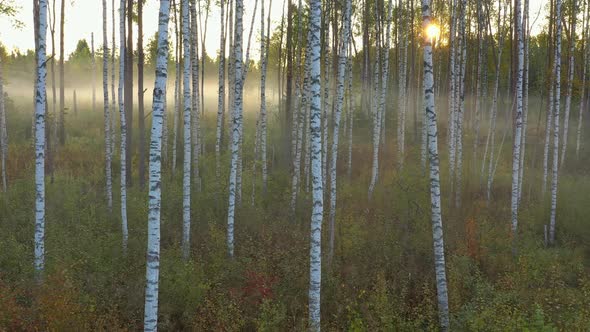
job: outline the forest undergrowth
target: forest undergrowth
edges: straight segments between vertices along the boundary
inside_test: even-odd
[[[128,191],[129,242],[127,256],[122,253],[117,189],[112,214],[108,213],[104,190],[102,113],[81,112],[78,116],[68,116],[68,143],[54,156],[54,182],[47,181],[46,281],[38,287],[34,278],[33,259],[34,207],[33,174],[34,169],[30,117],[22,112],[8,112],[12,138],[8,160],[9,190],[0,200],[0,330],[109,330],[138,330],[142,328],[145,275],[147,193],[134,184]],[[222,166],[221,183],[216,181],[214,154],[203,156],[201,191],[192,195],[192,229],[190,261],[183,262],[180,245],[182,234],[182,176],[180,168],[173,177],[168,163],[163,175],[161,280],[159,325],[162,330],[229,331],[305,331],[307,324],[307,304],[310,195],[304,183],[295,218],[288,213],[290,175],[282,168],[272,166],[280,162],[279,151],[269,151],[270,180],[268,190],[263,195],[260,178],[254,178],[256,199],[252,205],[251,155],[254,120],[247,116],[244,149],[244,175],[241,204],[236,221],[236,255],[232,260],[227,257],[225,232],[228,168]],[[513,256],[509,222],[510,162],[505,151],[494,182],[493,199],[488,207],[479,173],[469,162],[465,162],[462,209],[453,207],[443,166],[443,212],[452,331],[588,331],[590,327],[590,231],[588,227],[590,184],[588,153],[577,161],[572,156],[561,173],[556,246],[544,246],[543,226],[549,221],[549,205],[544,202],[532,168],[525,173],[524,197],[521,209],[518,256]],[[344,161],[339,167],[340,175],[334,261],[323,260],[322,325],[326,331],[435,331],[438,327],[427,178],[420,167],[419,141],[411,144],[405,169],[394,167],[395,141],[390,133],[381,159],[380,182],[370,203],[366,199],[370,172],[371,144],[362,133],[365,119],[359,114],[353,149],[353,169],[349,180]],[[270,122],[269,143],[278,137],[277,125]],[[214,133],[208,129],[206,150],[213,149]],[[213,128],[213,117],[205,117],[205,128]],[[226,153],[222,165],[230,164]],[[324,227],[325,244],[328,227]]]

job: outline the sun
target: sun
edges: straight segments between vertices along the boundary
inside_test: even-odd
[[[426,34],[430,40],[434,40],[438,37],[440,33],[440,29],[439,26],[433,23],[430,23],[426,28]]]

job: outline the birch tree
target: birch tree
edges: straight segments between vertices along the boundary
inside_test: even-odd
[[[555,241],[555,230],[556,220],[557,198],[558,180],[559,160],[559,136],[560,114],[560,96],[561,82],[560,78],[561,70],[561,33],[562,29],[561,18],[562,3],[561,0],[556,0],[555,9],[557,19],[556,22],[556,35],[555,62],[555,102],[553,116],[553,124],[554,128],[553,133],[553,159],[551,193],[551,207],[549,233],[549,244],[553,245]]]
[[[0,153],[2,173],[2,184],[3,192],[7,192],[7,185],[6,164],[8,149],[8,141],[5,104],[4,98],[3,77],[3,66],[1,56],[0,58]]]
[[[221,19],[220,30],[220,49],[218,57],[219,61],[218,84],[218,102],[217,115],[216,138],[215,150],[216,156],[216,177],[219,178],[220,174],[220,159],[223,119],[225,103],[225,37],[224,28],[225,24],[224,19],[224,0],[220,0]]]
[[[47,20],[47,0],[39,0],[37,39],[38,45],[36,57],[37,76],[35,86],[36,86],[35,121],[35,190],[36,194],[35,205],[35,262],[34,262],[36,277],[39,282],[42,280],[45,261],[45,148],[46,150],[45,131],[46,97],[46,42]]]
[[[127,187],[126,174],[127,176],[126,166],[127,132],[124,99],[125,69],[125,31],[125,20],[126,0],[120,0],[119,22],[120,36],[119,81],[118,92],[118,96],[120,120],[120,130],[121,134],[120,151],[120,168],[121,172],[120,176],[121,198],[121,210],[122,232],[122,241],[123,251],[126,252],[127,248],[128,236],[127,213]]]
[[[568,142],[568,135],[569,121],[571,105],[575,65],[574,63],[575,55],[576,33],[576,20],[577,22],[576,14],[579,9],[576,0],[572,0],[572,19],[570,27],[570,40],[568,74],[568,80],[565,104],[565,108],[564,121],[561,156],[559,164],[561,168],[564,163]]]
[[[192,144],[191,137],[191,61],[190,43],[189,6],[189,0],[182,0],[182,28],[183,50],[183,105],[184,109],[183,114],[184,149],[183,170],[183,232],[182,247],[183,257],[186,261],[189,256],[190,245],[191,203],[191,155]]]
[[[260,104],[261,102],[260,111],[260,143],[261,165],[262,171],[263,193],[266,193],[268,175],[267,174],[267,121],[266,98],[266,85],[267,63],[267,59],[268,55],[266,46],[270,39],[270,36],[265,36],[265,31],[264,33],[265,25],[264,0],[261,0],[261,33],[260,56],[261,71],[260,92]]]
[[[199,68],[198,47],[198,43],[197,39],[198,35],[197,20],[196,5],[195,0],[190,0],[191,22],[191,53],[192,95],[192,111],[191,136],[193,147],[192,159],[193,175],[194,181],[197,185],[197,190],[200,191],[201,181],[200,183],[199,164],[199,159],[201,147],[200,128],[200,115],[199,110],[201,98],[199,88]]]
[[[168,26],[170,6],[169,0],[161,0],[159,12],[158,43],[158,51],[155,84],[153,95],[153,106],[149,161],[148,237],[146,275],[144,326],[144,331],[157,331],[159,274],[160,258],[160,223],[161,201],[161,165],[162,131],[167,75],[168,33]]]
[[[487,183],[487,189],[486,193],[487,203],[489,204],[491,197],[491,189],[493,178],[493,166],[495,142],[496,126],[498,103],[500,72],[500,68],[503,47],[499,47],[504,43],[504,37],[503,28],[499,28],[498,33],[498,46],[497,50],[496,73],[492,100],[492,104],[490,112],[490,127],[487,136],[483,159],[481,172],[483,177],[485,170],[486,160],[486,156],[488,156],[488,150],[489,148]],[[499,10],[498,15],[498,27],[502,26],[502,22],[503,20],[505,25],[506,11],[506,3],[504,3],[503,10]],[[499,0],[499,9],[501,6],[501,0]]]
[[[61,0],[60,23],[60,57],[59,64],[60,86],[60,97],[59,107],[60,111],[59,120],[59,136],[60,144],[62,147],[65,143],[65,68],[64,61],[65,57],[64,46],[65,36],[64,38],[65,28],[65,0]]]
[[[512,166],[511,206],[511,226],[514,243],[512,252],[516,252],[516,246],[518,219],[519,180],[520,154],[522,130],[523,118],[523,82],[524,60],[524,44],[523,37],[522,10],[520,0],[515,0],[515,8],[517,40],[518,50],[518,64],[516,92],[516,111],[515,130],[513,147]]]
[[[112,212],[112,182],[111,151],[111,144],[110,137],[111,139],[110,128],[111,127],[110,120],[108,82],[108,64],[109,54],[107,32],[107,7],[106,0],[102,0],[103,12],[103,104],[104,112],[105,144],[105,165],[106,187],[106,191],[107,205],[109,212]]]
[[[242,59],[242,44],[243,22],[243,0],[235,0],[235,35],[234,39],[235,57],[235,63],[234,67],[235,73],[234,100],[234,107],[232,121],[232,134],[231,157],[229,187],[229,200],[228,215],[227,238],[228,252],[229,256],[233,258],[234,254],[234,226],[235,214],[236,192],[236,180],[238,169],[238,159],[240,136],[242,129],[243,89],[242,70],[243,66]]]
[[[449,320],[449,309],[445,265],[441,203],[440,180],[440,162],[438,152],[437,114],[435,109],[434,90],[433,64],[432,57],[432,42],[428,36],[425,36],[424,43],[424,96],[425,110],[428,120],[428,148],[430,172],[431,216],[433,232],[435,272],[436,278],[438,306],[440,326],[442,331],[448,331],[450,327]],[[430,23],[431,17],[430,0],[422,0],[422,6],[423,28],[426,29]]]
[[[348,44],[351,33],[351,0],[346,0],[343,15],[343,27],[341,35],[341,42],[339,46],[339,56],[335,111],[334,120],[333,133],[332,137],[333,139],[331,152],[330,171],[330,199],[329,222],[329,230],[330,236],[328,261],[331,262],[334,254],[335,223],[336,209],[336,190],[338,150],[340,123],[344,100],[344,85],[345,75],[347,71],[347,54]]]
[[[95,89],[96,83],[96,60],[95,56],[94,39],[94,34],[92,31],[91,36],[91,66],[92,88],[92,107],[93,113],[96,109],[96,93]]]
[[[590,5],[586,4],[586,20],[583,37],[585,45],[583,63],[583,67],[582,71],[583,75],[582,82],[582,87],[580,100],[580,104],[578,116],[577,130],[576,135],[576,158],[579,158],[579,154],[581,142],[582,125],[583,121],[583,117],[585,106],[585,90],[587,79],[588,72],[588,68],[590,64],[590,43],[588,42],[589,32],[590,10]]]
[[[321,91],[320,64],[321,60],[320,49],[321,5],[321,0],[310,0],[310,25],[309,38],[308,42],[310,46],[310,85],[311,100],[310,104],[311,112],[310,121],[312,146],[311,160],[312,164],[313,206],[311,220],[310,268],[309,295],[309,318],[310,330],[315,331],[320,331],[321,322],[320,319],[321,275],[321,230],[323,215],[323,191],[322,168],[321,105]]]

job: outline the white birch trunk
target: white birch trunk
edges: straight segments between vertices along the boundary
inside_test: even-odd
[[[191,121],[192,159],[193,182],[196,184],[196,188],[199,193],[201,189],[201,185],[199,169],[199,160],[201,147],[200,128],[200,112],[199,108],[201,104],[200,99],[199,81],[200,81],[199,73],[198,42],[197,38],[199,33],[198,31],[197,20],[196,5],[195,0],[190,0],[191,34],[191,81],[192,85],[191,114]]]
[[[561,0],[556,0],[556,17],[558,18],[556,21],[556,39],[555,62],[555,102],[553,118],[554,122],[554,132],[553,160],[551,194],[551,206],[549,232],[549,244],[553,245],[555,242],[555,232],[556,218],[557,200],[559,157],[559,146],[560,104],[560,96],[561,82],[560,78],[561,68],[561,32],[562,28],[561,23],[561,10],[562,4]]]
[[[92,31],[91,36],[91,65],[92,87],[92,107],[93,113],[96,109],[96,93],[95,89],[96,83],[96,60],[95,56],[94,39],[94,34]]]
[[[492,103],[492,107],[490,113],[490,127],[487,138],[486,143],[482,165],[482,177],[485,171],[486,157],[489,149],[487,185],[486,198],[488,205],[491,200],[491,190],[493,178],[493,166],[495,142],[496,123],[498,103],[500,71],[500,66],[502,54],[502,49],[499,45],[503,45],[504,39],[504,35],[502,31],[499,31],[498,43],[498,52],[496,64],[496,73]],[[498,13],[498,21],[499,25],[504,20],[503,26],[505,25],[506,17],[506,5],[505,3],[503,9],[503,14]]]
[[[217,115],[216,138],[215,152],[216,154],[216,177],[219,178],[220,174],[220,159],[223,119],[225,104],[225,39],[224,28],[225,24],[224,19],[224,0],[220,0],[221,19],[220,30],[220,50],[218,58],[219,59],[218,86],[218,106]]]
[[[189,0],[182,0],[182,28],[183,50],[183,105],[184,109],[183,114],[184,149],[183,168],[183,226],[182,249],[183,259],[188,260],[190,249],[191,203],[191,152],[192,147],[191,132],[191,78],[191,52],[190,50],[191,38],[189,18]]]
[[[353,133],[354,116],[355,104],[355,98],[352,81],[353,80],[352,61],[353,56],[351,50],[349,50],[348,73],[349,102],[348,117],[349,117],[348,124],[348,152],[347,171],[348,179],[351,180],[352,168],[352,155]]]
[[[3,70],[2,61],[0,58],[0,147],[2,175],[2,180],[3,192],[7,192],[7,185],[6,164],[8,149],[8,144],[7,125],[3,86]]]
[[[144,331],[157,331],[159,274],[160,268],[160,225],[161,203],[161,170],[162,134],[167,75],[168,35],[168,27],[170,7],[169,0],[160,0],[158,35],[158,51],[155,84],[153,95],[152,127],[151,132],[149,159],[149,192],[148,233],[145,300],[144,325]]]
[[[564,122],[562,144],[561,157],[559,162],[560,168],[564,164],[568,142],[568,135],[569,121],[571,105],[575,65],[574,61],[575,55],[576,31],[576,23],[577,19],[575,16],[572,22],[571,27],[571,32],[569,55],[568,81],[567,88],[565,106]],[[574,11],[577,13],[579,9],[577,5],[576,0],[572,0],[571,4]]]
[[[424,89],[425,109],[428,119],[428,144],[430,171],[431,216],[433,231],[434,256],[438,306],[440,326],[442,331],[448,331],[450,327],[449,320],[449,312],[448,295],[446,278],[443,233],[441,203],[440,176],[440,162],[438,152],[438,143],[437,122],[434,98],[434,84],[431,40],[426,37],[424,41]],[[430,0],[422,0],[422,5],[423,27],[426,28],[430,23],[431,16],[430,5]]]
[[[524,165],[525,156],[526,140],[528,114],[528,105],[529,83],[529,48],[530,38],[529,15],[529,0],[524,0],[523,26],[524,34],[524,66],[523,89],[523,127],[521,141],[521,148],[519,172],[518,197],[518,201],[519,207],[521,202],[525,163]]]
[[[590,5],[586,4],[586,21],[584,31],[584,37],[583,35],[585,46],[583,64],[584,66],[582,70],[583,75],[582,82],[582,90],[580,96],[580,105],[579,109],[578,118],[576,138],[576,158],[579,158],[579,154],[581,142],[582,125],[583,121],[583,115],[585,108],[585,90],[587,78],[589,64],[590,58],[590,44],[588,41],[589,32],[590,10]]]
[[[105,165],[106,187],[106,191],[107,205],[109,213],[112,212],[112,178],[111,155],[111,125],[109,105],[108,80],[108,60],[109,56],[107,32],[107,7],[106,0],[102,0],[103,12],[103,96],[104,100],[103,102],[104,112],[105,144]]]
[[[261,7],[261,34],[260,55],[261,71],[260,94],[261,101],[260,112],[260,131],[259,135],[260,141],[261,166],[262,170],[263,195],[266,193],[268,176],[267,172],[267,120],[266,97],[266,85],[267,63],[267,52],[266,45],[270,37],[264,35],[264,20],[265,16],[264,11],[264,0],[262,0]]]
[[[520,153],[522,132],[523,114],[523,82],[524,60],[524,44],[523,37],[522,10],[520,0],[515,0],[515,6],[516,26],[518,50],[518,65],[516,89],[516,110],[515,131],[513,147],[512,166],[511,206],[511,225],[513,240],[513,252],[516,253],[516,246],[518,219],[519,180],[519,172],[521,152]]]
[[[377,104],[377,98],[379,86],[379,79],[378,72],[380,65],[381,60],[379,55],[377,55],[378,59],[374,67],[373,80],[373,87],[374,85],[373,94],[374,92],[373,99],[372,111],[373,115],[373,145],[372,168],[372,173],[368,193],[368,199],[371,200],[377,180],[378,176],[379,166],[379,151],[381,127],[381,115],[380,108]]]
[[[182,50],[181,51],[179,47],[181,38],[180,33],[178,27],[179,24],[177,16],[177,9],[173,8],[174,12],[175,24],[175,34],[176,62],[175,81],[174,96],[174,102],[173,125],[172,159],[172,173],[174,176],[176,172],[177,156],[178,132],[179,121],[180,115],[180,98],[181,82],[180,78]]]
[[[127,133],[123,91],[125,75],[124,77],[125,56],[123,56],[125,53],[125,24],[126,0],[121,0],[120,3],[119,19],[120,37],[120,44],[119,77],[118,95],[120,119],[121,144],[120,153],[121,172],[120,176],[121,198],[121,209],[122,231],[122,242],[123,252],[126,253],[127,249],[128,236],[127,213],[126,167],[126,137]]]
[[[542,192],[543,198],[545,194],[547,187],[548,168],[549,158],[549,148],[551,139],[552,125],[551,123],[553,118],[555,93],[554,88],[555,88],[553,80],[555,79],[554,75],[555,69],[555,61],[553,64],[552,74],[550,76],[551,83],[550,84],[549,101],[546,121],[545,134],[544,148],[543,161],[543,171]]]
[[[229,256],[233,258],[234,254],[234,224],[235,214],[236,192],[236,183],[240,137],[242,127],[243,91],[242,68],[243,67],[242,58],[243,6],[243,0],[235,0],[235,13],[236,17],[234,45],[235,51],[235,63],[234,67],[235,73],[234,100],[234,107],[232,119],[232,134],[231,157],[229,188],[229,198],[228,217],[227,238],[228,252]]]
[[[115,153],[116,145],[116,115],[115,111],[117,106],[116,105],[115,78],[115,74],[117,70],[115,61],[116,45],[116,35],[115,4],[115,0],[112,0],[111,4],[112,24],[112,38],[111,43],[112,47],[111,62],[111,109],[110,107],[112,115],[111,118],[111,150],[110,148],[111,161]]]
[[[338,72],[336,96],[336,105],[334,119],[333,135],[332,136],[333,140],[331,152],[330,171],[330,199],[329,222],[329,249],[328,262],[331,262],[334,254],[335,228],[336,205],[337,183],[337,165],[340,123],[344,100],[344,81],[347,68],[347,54],[348,44],[351,33],[351,0],[346,0],[343,15],[343,25],[339,54]],[[389,7],[391,12],[391,4]]]
[[[461,37],[459,43],[460,45],[459,52],[461,52],[461,67],[459,77],[459,102],[458,111],[456,114],[455,142],[456,148],[456,154],[455,159],[456,163],[455,172],[456,181],[455,198],[455,207],[461,207],[462,181],[463,146],[463,124],[465,105],[465,87],[467,47],[467,36],[465,21],[465,17],[467,14],[467,4],[466,0],[462,0],[461,11],[460,33]]]
[[[35,107],[35,190],[36,194],[35,205],[35,271],[38,283],[42,281],[45,262],[45,148],[45,125],[46,103],[46,77],[47,73],[46,66],[46,42],[47,20],[47,0],[39,0],[38,24],[39,24],[36,37],[38,44],[36,60],[37,74],[35,86],[36,86]]]
[[[310,118],[311,122],[312,156],[313,207],[311,219],[310,268],[309,295],[309,319],[310,331],[319,332],[321,327],[320,315],[321,273],[321,230],[323,215],[323,191],[322,168],[321,107],[321,92],[320,63],[321,59],[320,50],[321,0],[310,0],[310,29],[309,36],[310,58],[311,104],[310,102],[311,114]]]

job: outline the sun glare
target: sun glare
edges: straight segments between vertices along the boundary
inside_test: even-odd
[[[426,33],[428,37],[431,41],[435,40],[439,36],[440,32],[440,28],[436,24],[432,23],[428,25],[426,29]]]

